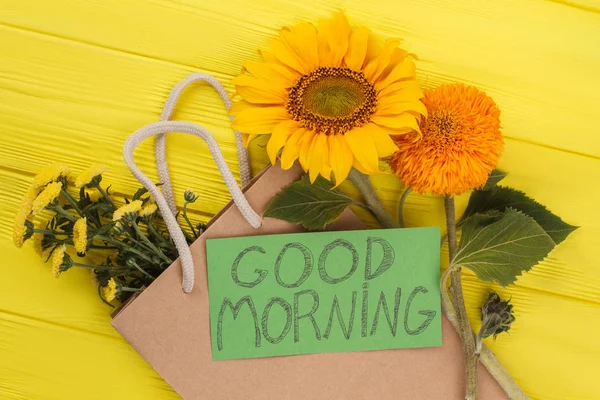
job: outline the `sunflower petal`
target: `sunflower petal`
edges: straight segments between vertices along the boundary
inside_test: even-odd
[[[416,80],[412,79],[397,81],[386,86],[381,88],[378,92],[378,98],[384,98],[389,95],[393,93],[401,91],[406,94],[407,97],[413,99],[417,98],[420,99],[424,97],[424,93],[420,85]]]
[[[254,105],[244,100],[240,100],[231,104],[229,111],[230,116],[235,116],[239,114],[240,112],[253,108],[260,107],[256,105]]]
[[[388,39],[385,43],[381,52],[381,54],[369,62],[367,66],[364,69],[364,73],[366,78],[373,82],[377,82],[380,76],[388,66],[392,58],[394,51],[398,46],[401,40],[397,39]]]
[[[319,175],[322,169],[323,163],[323,158],[325,150],[325,146],[327,139],[327,135],[322,133],[316,134],[312,142],[310,149],[311,156],[309,168],[309,177],[312,184]]]
[[[326,140],[324,145],[323,160],[321,169],[320,173],[326,180],[331,180],[332,166],[331,168],[330,157],[331,145],[330,147],[331,139],[331,135],[326,135]]]
[[[315,132],[311,130],[306,130],[302,138],[300,138],[298,143],[299,149],[299,155],[298,159],[300,164],[304,171],[308,171],[310,166],[310,162],[312,155],[310,149],[315,136]]]
[[[367,66],[371,61],[381,53],[383,46],[383,40],[379,37],[371,33],[369,36],[367,44],[367,50],[363,64],[363,68]]]
[[[345,62],[347,67],[353,70],[361,70],[367,51],[369,37],[370,31],[366,28],[361,26],[353,30],[349,39],[348,49],[344,57]]]
[[[243,99],[251,103],[272,104],[284,104],[287,99],[285,88],[275,86],[267,81],[263,80],[247,75],[242,75],[235,78],[232,82],[235,86],[236,90]]]
[[[318,50],[317,33],[314,26],[309,23],[301,23],[287,30],[282,30],[279,35],[286,46],[296,53],[298,59],[304,65],[308,72],[312,71],[319,67],[319,57]]]
[[[340,12],[335,15],[333,19],[323,20],[319,23],[318,30],[318,48],[320,63],[321,66],[340,66],[344,56],[348,48],[348,44],[351,28],[344,12]]]
[[[305,74],[310,72],[307,67],[307,64],[303,60],[280,39],[273,39],[271,43],[270,47],[278,61],[288,67],[300,73],[301,74]]]
[[[257,134],[270,134],[276,126],[282,121],[289,120],[290,117],[287,111],[284,107],[253,107],[238,113],[232,124],[233,129],[244,133]]]
[[[398,150],[397,146],[390,136],[390,131],[375,124],[366,124],[365,126],[374,141],[378,156],[380,158],[388,157],[392,155]]]
[[[413,111],[417,114],[427,116],[427,109],[423,103],[419,100],[407,101],[408,100],[404,95],[400,94],[396,97],[390,97],[388,101],[379,105],[374,115],[381,116],[397,115],[400,114]]]
[[[379,172],[377,150],[374,142],[368,131],[365,127],[360,127],[349,131],[344,134],[344,137],[353,154],[355,159],[361,164],[368,173],[375,173]]]
[[[277,158],[279,152],[293,132],[299,128],[297,122],[292,120],[288,120],[281,122],[275,126],[267,144],[266,148],[267,152],[272,165],[275,165]]]
[[[279,64],[273,64],[250,61],[244,63],[242,73],[247,71],[253,76],[259,79],[265,80],[274,86],[276,85],[284,88],[288,88],[294,85],[295,82],[301,75]]]
[[[274,53],[270,51],[262,49],[259,49],[258,52],[261,57],[268,63],[277,63],[279,62]]]
[[[376,90],[380,90],[395,82],[404,79],[408,79],[416,77],[416,66],[413,60],[407,58],[396,66],[385,78],[375,83]]]
[[[330,135],[330,163],[334,174],[336,185],[337,186],[343,182],[347,177],[353,164],[354,158],[352,151],[348,145],[343,134],[336,134],[334,135]]]
[[[281,168],[285,170],[290,169],[299,155],[299,151],[298,140],[303,136],[305,132],[305,128],[299,128],[290,136],[283,149],[281,156]]]
[[[403,132],[409,129],[416,131],[420,133],[420,128],[416,117],[408,113],[403,113],[405,114],[390,116],[380,116],[374,115],[371,120],[378,125],[388,128],[399,130]]]

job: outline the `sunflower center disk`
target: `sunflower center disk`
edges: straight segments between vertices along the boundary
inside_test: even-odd
[[[298,122],[300,126],[318,132],[328,134],[343,133],[367,123],[375,110],[377,101],[376,92],[373,86],[364,76],[362,72],[339,67],[321,67],[309,74],[302,76],[290,91],[286,108],[294,120]]]

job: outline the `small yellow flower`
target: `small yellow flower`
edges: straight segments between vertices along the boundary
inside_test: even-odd
[[[61,176],[65,176],[69,173],[69,168],[66,164],[60,163],[54,163],[41,170],[33,179],[33,187],[37,189],[41,188],[49,183],[53,182]]]
[[[24,237],[26,232],[26,228],[25,223],[27,219],[28,214],[22,210],[17,213],[15,219],[13,229],[13,241],[14,245],[18,248],[22,248],[24,241]]]
[[[106,166],[102,164],[92,164],[88,169],[84,171],[76,178],[75,185],[77,188],[81,188],[81,187],[89,184],[93,179],[102,174],[106,171]]]
[[[141,217],[148,216],[154,214],[157,210],[157,205],[154,203],[149,203],[140,210],[139,215]]]
[[[106,286],[102,287],[102,294],[104,298],[107,302],[111,302],[115,299],[118,292],[117,285],[114,279],[112,278],[111,278]]]
[[[184,199],[189,203],[193,203],[198,199],[198,195],[190,188],[188,188],[184,193]]]
[[[26,213],[24,214],[28,215],[31,213],[33,202],[36,198],[38,195],[38,190],[33,186],[31,186],[27,191],[22,201],[21,208],[21,212]]]
[[[42,243],[43,243],[44,235],[43,233],[34,233],[32,236],[32,242],[35,253],[41,257],[44,258],[46,254],[46,252],[43,248]]]
[[[142,201],[140,200],[135,200],[128,204],[122,206],[114,212],[113,217],[113,221],[118,221],[122,219],[124,215],[132,213],[137,213],[141,210],[142,206]]]
[[[53,182],[48,184],[44,190],[39,194],[33,202],[32,206],[32,210],[33,216],[42,211],[58,197],[62,189],[62,182]]]
[[[85,191],[85,193],[89,196],[90,200],[90,201],[95,202],[99,200],[99,199],[103,197],[102,193],[96,189],[91,188],[93,189],[86,188]]]
[[[64,259],[66,252],[66,245],[63,244],[55,249],[53,254],[52,257],[52,275],[56,277],[58,279],[62,271],[61,270],[61,266],[63,265]]]
[[[82,218],[78,219],[75,223],[73,227],[73,239],[74,247],[78,255],[82,255],[85,254],[87,247],[87,221],[86,216]]]

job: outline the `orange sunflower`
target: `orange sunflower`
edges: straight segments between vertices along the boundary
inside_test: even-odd
[[[432,90],[426,90],[423,101],[430,116],[421,120],[421,140],[413,141],[410,134],[396,139],[399,150],[393,155],[390,164],[403,183],[415,191],[422,193],[430,193],[438,195],[458,195],[470,189],[479,188],[486,183],[489,173],[495,168],[503,149],[503,137],[500,131],[500,111],[492,99],[483,92],[474,87],[461,84],[447,84]]]
[[[420,99],[424,95],[415,79],[415,65],[407,52],[399,48],[399,39],[390,39],[383,43],[375,39],[368,29],[362,27],[352,28],[344,14],[340,11],[331,19],[321,21],[316,27],[309,23],[283,28],[278,37],[271,42],[270,51],[261,52],[265,62],[248,62],[244,64],[243,74],[233,80],[237,94],[244,99],[233,104],[230,112],[234,117],[233,128],[245,134],[245,144],[257,135],[270,135],[266,150],[273,164],[280,158],[282,168],[289,170],[297,159],[312,181],[320,175],[339,184],[344,180],[353,166],[362,172],[369,174],[379,172],[378,159],[390,156],[398,149],[391,137],[419,131],[418,118],[427,112]]]

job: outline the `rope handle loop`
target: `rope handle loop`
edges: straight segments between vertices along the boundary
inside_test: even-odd
[[[166,134],[170,132],[186,133],[202,138],[207,144],[234,202],[247,222],[254,228],[259,228],[262,223],[262,218],[249,204],[227,164],[213,135],[202,126],[187,122],[170,120],[177,101],[184,89],[190,84],[197,81],[205,81],[211,84],[220,94],[229,109],[230,103],[224,88],[214,77],[204,74],[196,73],[190,75],[178,83],[171,92],[165,104],[161,117],[161,121],[147,125],[137,130],[127,138],[123,148],[124,159],[131,172],[155,199],[179,254],[182,266],[182,288],[185,293],[190,293],[194,285],[194,265],[192,255],[182,230],[177,221],[176,216],[177,211],[173,195],[169,171],[166,156]],[[136,164],[133,157],[135,148],[143,141],[153,136],[157,136],[156,147],[157,165],[160,179],[163,184],[163,192],[142,172]],[[250,172],[246,150],[243,145],[240,134],[236,131],[236,142],[243,184],[249,182]]]

